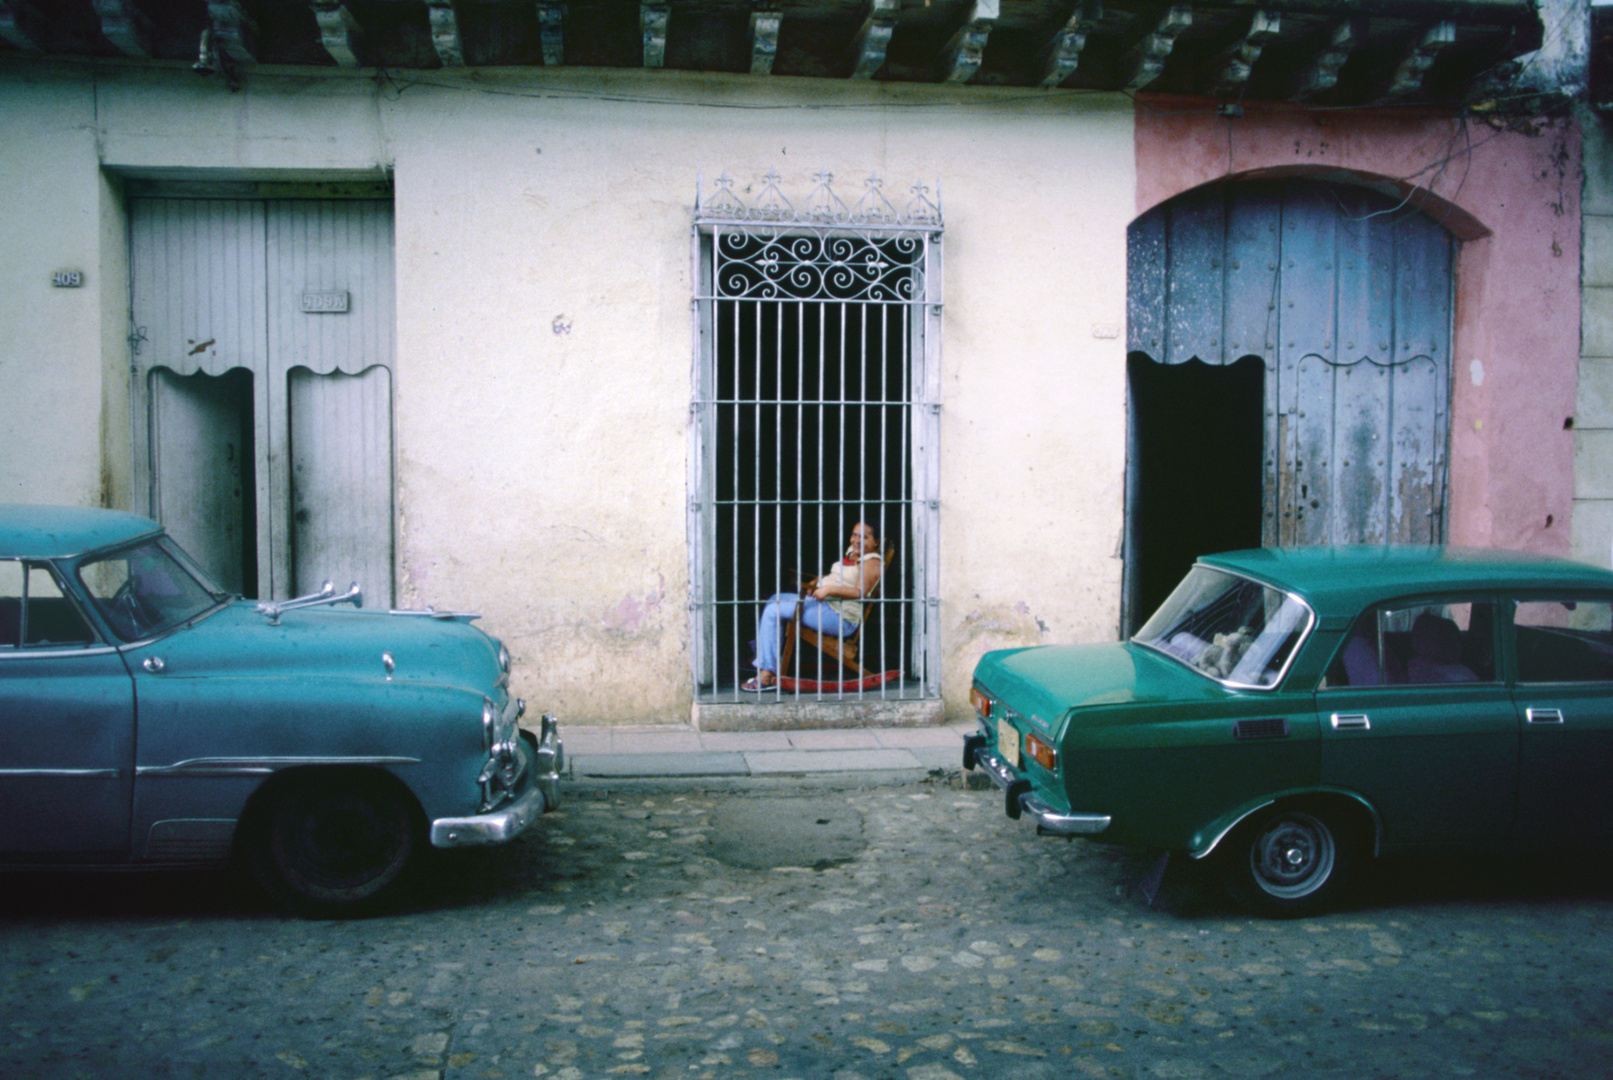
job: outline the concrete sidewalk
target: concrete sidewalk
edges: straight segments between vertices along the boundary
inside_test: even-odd
[[[782,731],[710,732],[683,725],[597,726],[560,724],[566,759],[561,785],[600,786],[698,784],[711,787],[727,787],[786,780],[799,783],[867,785],[908,782],[941,770],[956,772],[961,768],[962,740],[976,726],[972,722],[920,727],[813,729]]]

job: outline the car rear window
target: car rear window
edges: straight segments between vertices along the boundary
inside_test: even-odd
[[[1135,643],[1161,652],[1218,681],[1234,687],[1271,688],[1279,682],[1297,646],[1314,619],[1310,608],[1298,597],[1252,579],[1203,566],[1195,566],[1133,639]]]

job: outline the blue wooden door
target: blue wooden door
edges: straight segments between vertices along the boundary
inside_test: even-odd
[[[1218,185],[1189,192],[1139,217],[1128,232],[1129,352],[1159,363],[1228,365],[1251,355],[1265,364],[1262,535],[1265,545],[1440,542],[1444,540],[1451,355],[1453,238],[1436,220],[1374,190],[1341,184],[1293,180]],[[1215,461],[1214,445],[1203,448],[1207,467]],[[1132,488],[1148,481],[1133,475]]]

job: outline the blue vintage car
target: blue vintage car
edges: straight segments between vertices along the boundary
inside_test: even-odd
[[[1203,558],[1130,642],[996,651],[978,662],[972,694],[980,729],[965,740],[964,766],[983,769],[1004,791],[1008,816],[1034,821],[1042,832],[1175,852],[1217,867],[1230,893],[1249,910],[1274,917],[1310,913],[1334,903],[1364,860],[1379,852],[1502,843],[1586,845],[1613,842],[1613,572],[1565,560],[1487,550],[1375,547],[1244,551]]]
[[[508,693],[509,656],[500,643],[454,613],[360,611],[357,588],[274,603],[246,602],[222,592],[154,521],[133,514],[91,509],[0,504],[0,866],[146,867],[240,860],[272,897],[301,914],[339,914],[373,906],[394,888],[423,846],[458,847],[507,842],[556,804],[563,751],[555,719],[544,716],[536,732],[520,727],[525,704]]]

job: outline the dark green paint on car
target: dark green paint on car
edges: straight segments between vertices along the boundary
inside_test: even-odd
[[[1490,550],[1372,547],[1255,550],[1204,557],[1146,626],[1128,643],[1001,650],[982,657],[973,680],[980,729],[965,741],[965,766],[984,769],[1004,791],[1009,815],[1033,819],[1042,831],[1168,851],[1217,862],[1232,893],[1254,912],[1283,916],[1319,910],[1335,900],[1362,860],[1389,850],[1502,842],[1557,842],[1613,838],[1613,791],[1604,780],[1613,764],[1613,572],[1561,559]]]

